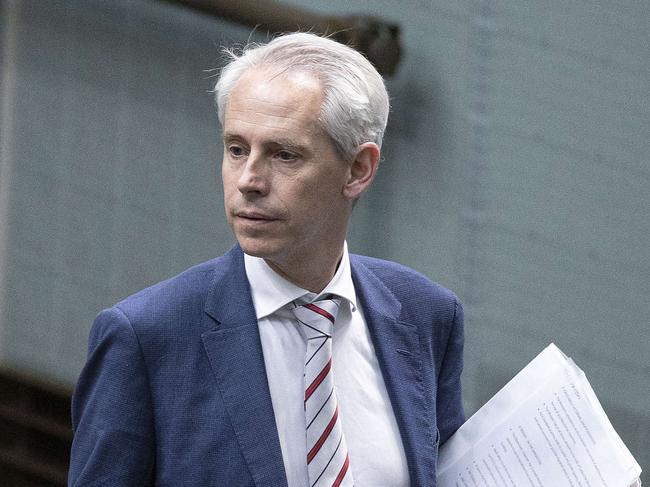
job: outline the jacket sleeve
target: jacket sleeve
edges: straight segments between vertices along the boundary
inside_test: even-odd
[[[69,474],[69,486],[144,486],[152,484],[155,449],[152,404],[146,367],[138,339],[127,317],[117,307],[101,312],[96,319],[90,332],[87,362],[80,376],[72,401],[72,422],[74,433]]]
[[[438,377],[437,409],[436,413],[441,445],[460,427],[465,420],[461,391],[461,374],[463,367],[463,347],[464,343],[463,320],[463,311],[462,304],[456,299],[454,315],[449,335],[446,349]]]

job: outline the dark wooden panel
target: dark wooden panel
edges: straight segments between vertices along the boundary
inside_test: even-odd
[[[37,378],[11,370],[0,369],[0,484],[8,487],[65,486],[66,482],[72,434],[70,419],[70,402],[71,392],[68,388],[48,383]]]

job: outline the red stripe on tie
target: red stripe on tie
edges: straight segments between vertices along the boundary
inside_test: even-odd
[[[305,400],[305,404],[309,398],[315,391],[325,378],[329,372],[331,368],[332,359],[330,358],[322,370],[307,389],[306,389],[305,393],[305,397],[304,402]]]
[[[325,310],[311,303],[308,303],[303,306],[318,314],[326,318],[333,324],[335,323],[335,319],[334,316]]]
[[[308,465],[311,462],[327,439],[335,424],[338,416],[338,407],[337,407],[332,418],[316,443],[311,449],[307,456]]]
[[[332,485],[332,487],[338,487],[341,483],[347,472],[349,465],[349,455],[346,455],[346,459],[337,477]]]

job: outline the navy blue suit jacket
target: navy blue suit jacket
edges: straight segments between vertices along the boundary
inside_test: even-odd
[[[287,484],[266,375],[257,322],[240,248],[236,246],[223,256],[190,269],[176,277],[139,292],[99,314],[90,332],[88,360],[75,389],[72,413],[74,434],[69,477],[69,485],[82,486],[283,486]],[[460,389],[463,341],[461,305],[453,294],[419,274],[400,265],[366,257],[351,255],[352,278],[366,319],[401,434],[412,486],[435,486],[437,447],[464,422]]]

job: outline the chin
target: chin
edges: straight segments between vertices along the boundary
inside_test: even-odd
[[[267,241],[260,239],[256,239],[254,238],[237,236],[238,243],[243,251],[247,254],[255,257],[268,258],[274,255],[273,246]]]

